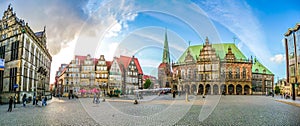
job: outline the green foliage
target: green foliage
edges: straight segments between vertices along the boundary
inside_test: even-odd
[[[276,94],[280,93],[280,89],[279,86],[275,86],[275,94]]]
[[[145,83],[144,84],[144,89],[148,89],[149,88],[151,84],[151,80],[150,79],[146,79]]]

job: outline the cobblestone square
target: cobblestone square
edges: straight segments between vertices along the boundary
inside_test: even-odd
[[[32,104],[28,104],[25,108],[18,104],[11,113],[7,112],[8,105],[4,105],[0,106],[1,110],[0,112],[1,116],[0,121],[0,126],[25,125],[108,125],[112,126],[117,125],[127,126],[138,125],[197,125],[300,125],[300,108],[296,106],[276,101],[273,97],[260,96],[207,96],[205,99],[199,96],[189,96],[189,102],[185,102],[185,96],[181,96],[174,99],[169,95],[162,96],[155,96],[149,100],[140,100],[138,105],[133,105],[133,100],[111,99],[106,99],[106,103],[101,101],[99,104],[92,104],[92,98],[72,99],[70,100],[65,98],[61,99],[54,98],[48,106],[33,106]],[[200,120],[200,113],[206,112],[206,109],[211,109],[211,111],[203,121]],[[215,108],[210,108],[214,105],[208,100],[220,98]]]

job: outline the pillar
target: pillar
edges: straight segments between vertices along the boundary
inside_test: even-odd
[[[218,88],[218,92],[220,96],[221,93],[221,85],[219,83]]]
[[[228,85],[225,84],[226,92],[227,95],[228,93]]]
[[[244,95],[244,85],[242,85],[242,95]]]
[[[199,90],[199,84],[196,84],[197,88],[196,86],[197,93],[195,94],[198,94]]]
[[[234,85],[234,95],[236,95],[236,85]]]
[[[206,85],[204,83],[203,90],[203,94],[206,95]]]
[[[213,92],[213,86],[211,84],[210,89],[211,93],[210,93],[212,96]]]

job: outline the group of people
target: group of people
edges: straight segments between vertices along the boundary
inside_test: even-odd
[[[9,99],[9,105],[8,112],[11,112],[12,111],[12,107],[13,103],[14,105],[17,103],[13,101],[15,100],[16,102],[16,98],[13,98],[13,96],[10,96]],[[26,105],[29,101],[29,99],[28,99],[26,94],[24,94],[22,98],[22,101],[23,107],[26,107]],[[42,103],[41,102],[42,106],[46,106],[47,104],[47,98],[48,97],[45,96],[41,97]],[[39,101],[39,97],[36,97],[34,94],[32,101],[33,101],[33,105],[36,105],[37,106]]]
[[[94,94],[93,103],[99,104],[100,102],[100,94],[96,94],[98,95]]]

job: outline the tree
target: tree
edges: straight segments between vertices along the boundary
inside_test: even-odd
[[[150,79],[146,79],[145,83],[144,84],[144,89],[148,89],[149,88],[151,84],[151,80]]]
[[[275,86],[275,94],[276,94],[280,93],[280,89],[279,86]]]

